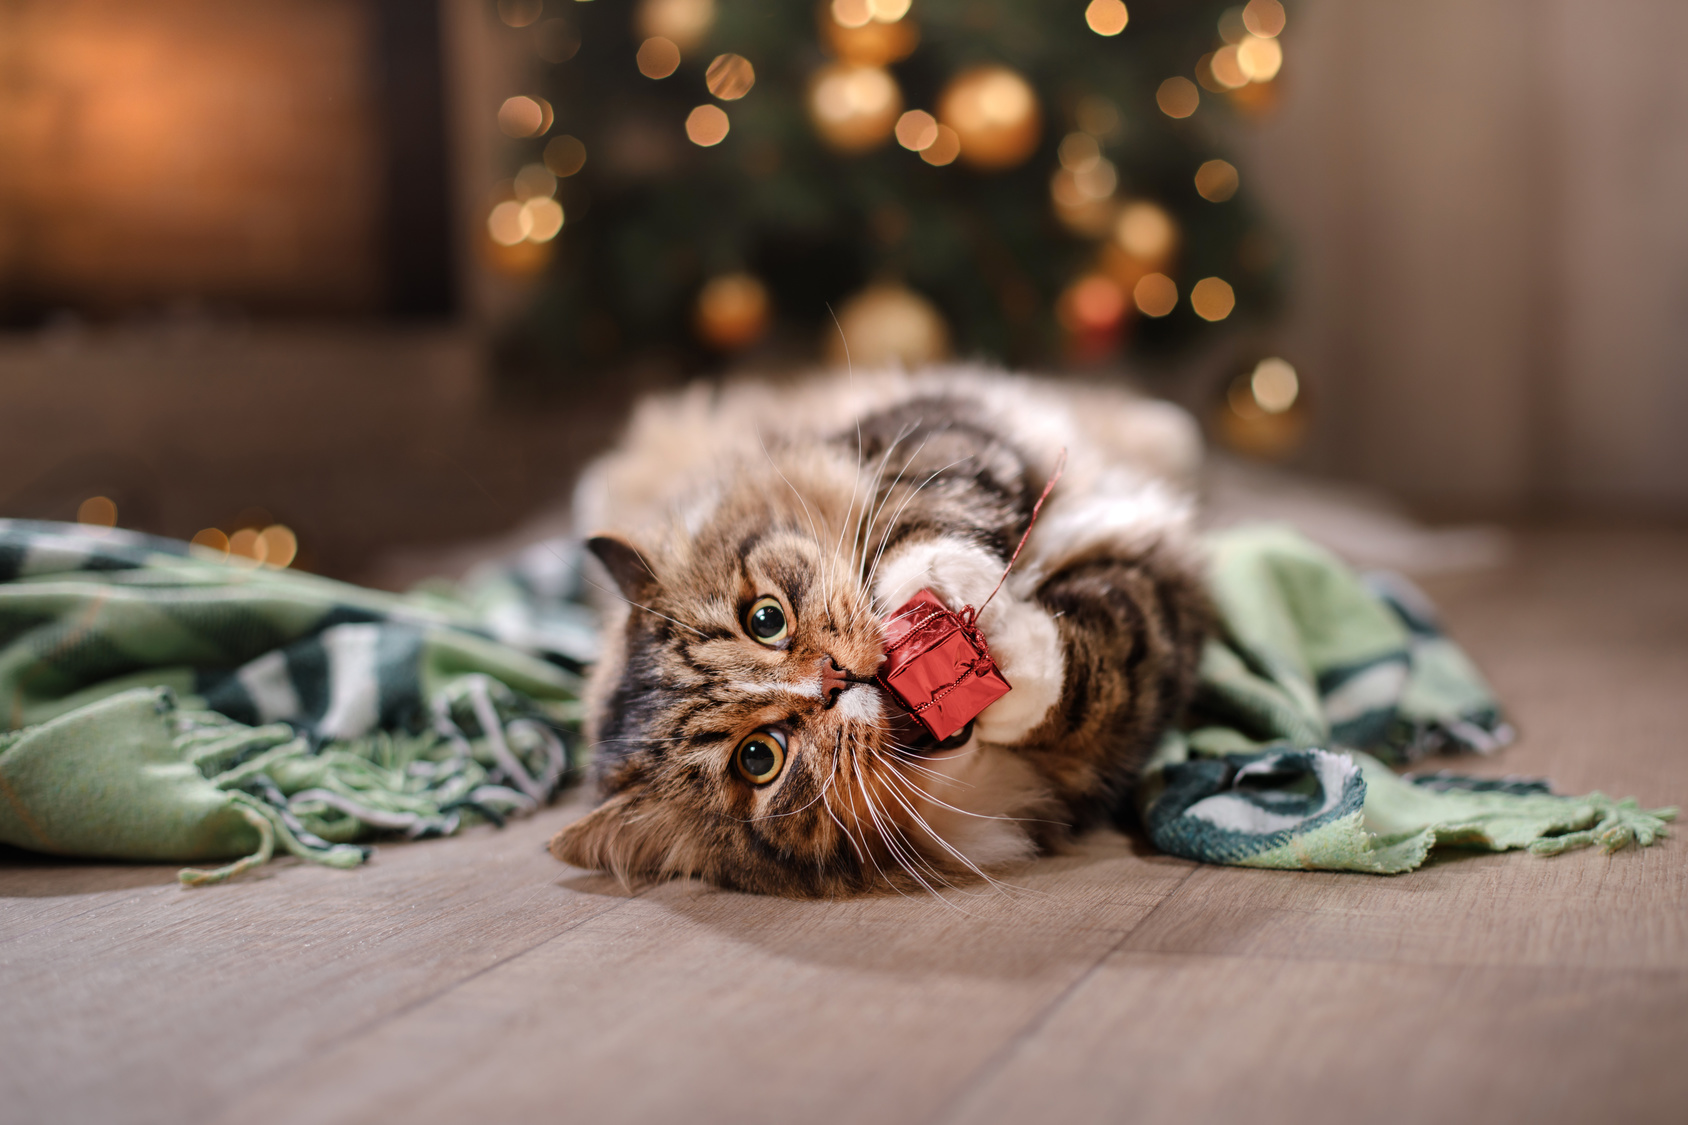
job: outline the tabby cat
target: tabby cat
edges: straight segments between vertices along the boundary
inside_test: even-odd
[[[1193,424],[1177,409],[1102,387],[1056,384],[967,369],[913,376],[837,377],[786,388],[755,384],[693,390],[645,404],[620,447],[589,470],[576,493],[576,518],[598,533],[588,544],[621,595],[607,600],[603,655],[589,679],[587,729],[605,802],[551,840],[557,859],[632,880],[691,875],[731,888],[796,896],[838,895],[886,885],[935,888],[1024,859],[1115,807],[1141,761],[1190,696],[1207,616],[1190,539],[1190,485],[1201,452]],[[1068,462],[1006,582],[977,622],[1012,689],[948,742],[935,744],[872,678],[883,658],[882,621],[919,590],[930,589],[953,609],[981,606],[1002,575],[1063,448]]]

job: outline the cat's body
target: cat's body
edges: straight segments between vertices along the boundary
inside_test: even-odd
[[[577,493],[577,515],[623,596],[606,601],[605,654],[591,676],[588,727],[607,801],[552,841],[558,859],[635,878],[688,874],[744,889],[796,895],[841,894],[888,883],[937,884],[1024,858],[1111,808],[1191,691],[1206,619],[1190,538],[1190,485],[1200,452],[1193,424],[1176,409],[1101,388],[1035,382],[974,370],[915,376],[840,377],[787,388],[698,389],[644,406],[619,449],[592,467]],[[1008,579],[978,622],[1012,690],[980,714],[960,746],[921,745],[873,675],[883,658],[881,620],[924,588],[955,608],[986,604],[1063,449],[1068,462]]]

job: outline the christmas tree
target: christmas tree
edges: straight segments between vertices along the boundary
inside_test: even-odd
[[[497,15],[543,59],[534,93],[505,102],[499,122],[511,137],[511,181],[488,217],[489,249],[506,270],[535,276],[533,309],[514,337],[551,372],[610,370],[653,352],[690,371],[756,355],[817,356],[842,334],[859,361],[981,355],[1015,365],[1054,365],[1169,353],[1270,309],[1279,255],[1220,149],[1232,123],[1271,106],[1286,14],[1277,0],[1252,0],[1244,7],[1184,0],[1032,0],[824,0],[818,8],[788,0],[499,0]]]

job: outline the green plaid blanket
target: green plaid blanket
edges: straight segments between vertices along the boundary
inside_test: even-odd
[[[181,873],[189,885],[223,880],[282,851],[338,867],[362,863],[374,838],[438,836],[537,809],[584,765],[577,734],[580,671],[594,656],[593,624],[578,587],[578,547],[543,543],[459,586],[396,596],[289,571],[250,569],[197,555],[181,542],[67,525],[0,520],[0,843],[67,856],[230,863]],[[1652,844],[1674,810],[1641,811],[1633,801],[1552,796],[1540,782],[1476,782],[1443,774],[1406,781],[1361,748],[1398,762],[1435,750],[1491,750],[1511,737],[1487,689],[1458,649],[1440,635],[1420,597],[1398,580],[1367,583],[1288,531],[1229,531],[1212,539],[1214,598],[1225,630],[1208,648],[1192,723],[1167,738],[1138,788],[1143,824],[1164,851],[1210,862],[1394,872],[1414,867],[1436,843],[1554,851],[1584,844]]]
[[[1138,785],[1138,812],[1153,842],[1167,852],[1202,861],[1250,866],[1396,873],[1416,868],[1438,844],[1551,854],[1596,843],[1609,850],[1656,842],[1677,809],[1641,810],[1633,799],[1555,796],[1544,780],[1479,780],[1443,772],[1404,778],[1388,767],[1436,752],[1492,752],[1514,737],[1487,685],[1459,648],[1443,636],[1425,597],[1398,575],[1358,576],[1336,558],[1288,529],[1266,526],[1210,535],[1209,585],[1222,629],[1204,651],[1198,695],[1182,728],[1167,735]]]

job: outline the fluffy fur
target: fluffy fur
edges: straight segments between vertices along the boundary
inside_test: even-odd
[[[884,884],[934,887],[1023,859],[1112,808],[1155,740],[1188,699],[1207,619],[1190,542],[1190,488],[1201,451],[1193,424],[1177,409],[1110,390],[959,370],[916,376],[839,377],[783,388],[760,384],[697,388],[643,405],[621,446],[590,469],[577,491],[576,514],[606,572],[605,654],[590,678],[587,724],[606,801],[551,841],[556,858],[633,880],[690,874],[739,889],[802,896],[845,894]],[[965,744],[945,749],[917,741],[872,676],[883,658],[881,618],[925,587],[954,607],[982,604],[1000,577],[1062,448],[1069,460],[1008,582],[979,621],[1012,690],[978,717]],[[732,764],[741,739],[763,729],[787,738],[784,770],[765,786],[748,783]],[[792,631],[777,648],[757,643],[745,626],[751,605],[765,596],[778,598]]]

